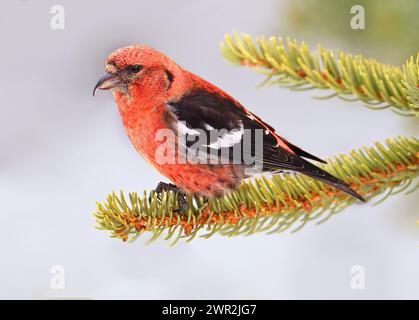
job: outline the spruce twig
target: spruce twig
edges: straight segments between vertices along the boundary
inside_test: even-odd
[[[162,194],[161,200],[158,200],[157,195],[152,193],[150,202],[146,191],[142,196],[134,192],[128,193],[128,197],[122,192],[109,194],[104,202],[98,202],[94,215],[99,229],[109,231],[111,236],[125,240],[134,240],[143,233],[151,233],[150,242],[162,236],[175,242],[182,238],[189,242],[197,236],[207,238],[216,233],[227,236],[248,235],[258,232],[278,233],[289,229],[298,230],[308,222],[314,220],[322,222],[357,201],[344,193],[308,177],[300,175],[275,175],[270,178],[264,177],[250,181],[243,182],[237,190],[217,199],[212,199],[206,204],[202,198],[195,202],[189,196],[187,213],[176,212],[177,202],[175,195],[171,192]],[[384,198],[407,190],[413,191],[412,180],[419,175],[419,139],[399,137],[394,139],[387,139],[384,144],[376,142],[374,146],[351,151],[348,155],[341,154],[332,159],[323,168],[351,185],[355,190],[368,199],[384,194]]]
[[[413,55],[405,64],[402,70],[398,67],[380,63],[375,60],[338,51],[327,50],[319,46],[317,51],[312,53],[304,42],[299,44],[294,40],[271,37],[267,40],[264,36],[254,38],[246,34],[239,35],[235,32],[233,35],[227,34],[224,41],[221,45],[221,50],[225,58],[233,63],[251,67],[267,76],[263,84],[278,84],[294,90],[301,91],[313,89],[320,89],[331,90],[332,93],[320,98],[330,98],[336,96],[347,101],[361,100],[368,107],[372,109],[385,109],[389,108],[401,115],[412,116],[419,116],[419,53],[414,60]]]

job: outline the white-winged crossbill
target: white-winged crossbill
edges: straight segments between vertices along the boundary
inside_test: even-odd
[[[312,177],[338,189],[360,200],[365,201],[363,197],[353,190],[349,185],[306,160],[306,158],[320,162],[325,162],[301,149],[277,134],[274,129],[222,90],[194,74],[185,70],[165,55],[149,47],[141,45],[133,45],[116,50],[108,56],[105,67],[106,75],[97,82],[94,91],[111,89],[127,133],[136,150],[143,156],[162,174],[167,177],[182,191],[208,197],[219,196],[230,190],[235,189],[242,180],[252,175],[255,171],[259,173],[296,172]],[[171,161],[166,160],[171,157]]]

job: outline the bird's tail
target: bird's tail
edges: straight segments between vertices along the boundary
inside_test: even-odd
[[[348,184],[341,180],[328,173],[322,169],[305,160],[301,159],[305,162],[304,169],[298,172],[303,174],[325,183],[354,197],[358,199],[363,202],[366,202],[366,199],[359,194],[351,188]]]

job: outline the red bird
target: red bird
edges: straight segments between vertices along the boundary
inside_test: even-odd
[[[106,75],[97,82],[93,94],[99,89],[104,90],[111,89],[127,133],[136,150],[143,156],[162,174],[170,179],[175,185],[160,183],[157,191],[173,189],[183,194],[186,192],[207,197],[215,197],[236,188],[241,181],[255,173],[274,173],[288,171],[304,174],[334,187],[362,201],[366,200],[342,181],[302,158],[306,158],[320,162],[324,161],[308,153],[276,134],[274,129],[244,107],[227,93],[189,71],[185,70],[165,55],[149,47],[141,45],[133,45],[116,50],[108,56],[105,67]]]

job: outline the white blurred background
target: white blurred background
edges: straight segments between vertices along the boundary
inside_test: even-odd
[[[276,87],[255,89],[264,78],[248,69],[233,67],[221,57],[218,46],[225,33],[236,30],[258,35],[291,35],[308,42],[313,50],[318,42],[324,46],[368,55],[368,49],[357,50],[341,36],[335,38],[315,33],[316,25],[298,29],[289,24],[291,1],[133,1],[57,1],[9,0],[0,3],[1,74],[0,81],[0,201],[0,298],[113,298],[166,299],[235,298],[239,299],[326,298],[419,298],[418,194],[396,195],[379,205],[354,205],[321,225],[310,224],[297,233],[273,235],[258,234],[248,237],[197,239],[188,244],[179,242],[174,248],[161,239],[146,247],[144,237],[131,244],[109,238],[107,233],[94,229],[93,211],[97,200],[102,200],[111,190],[137,191],[150,190],[164,179],[137,154],[127,138],[111,95],[105,91],[92,98],[92,88],[103,71],[104,58],[115,49],[132,43],[144,43],[164,52],[180,64],[224,89],[275,127],[283,135],[307,150],[323,157],[398,135],[418,136],[417,120],[398,116],[390,111],[372,111],[355,102],[349,103],[336,99],[320,101],[311,98],[326,92],[294,92]],[[65,30],[52,30],[50,9],[55,3],[65,7]],[[356,264],[365,268],[365,290],[351,289],[351,268]],[[62,265],[65,271],[65,289],[53,290],[50,285],[53,265]],[[373,45],[381,60],[401,65],[417,47],[398,56],[376,48],[378,44]],[[349,18],[331,22],[352,33],[365,32],[349,30],[350,6],[342,6]],[[317,17],[323,8],[304,12]],[[381,30],[379,25],[367,25],[367,29]],[[383,49],[389,44],[383,40]]]

